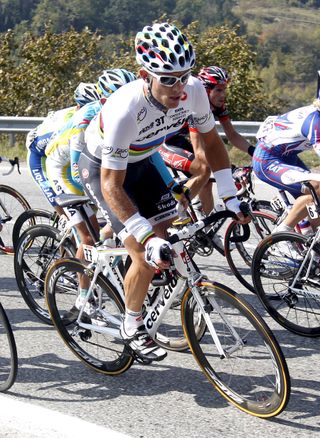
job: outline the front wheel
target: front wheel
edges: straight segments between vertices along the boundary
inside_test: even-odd
[[[0,235],[0,245],[3,247],[11,248],[13,253],[13,241],[12,237],[14,224],[19,216],[25,211],[31,208],[28,202],[23,195],[10,186],[0,185],[0,226],[1,230]]]
[[[250,213],[251,221],[248,225],[250,230],[249,238],[247,240],[233,243],[233,239],[240,235],[242,228],[237,221],[232,221],[228,227],[225,234],[225,255],[229,266],[232,272],[242,285],[255,294],[255,290],[252,284],[251,267],[253,255],[256,248],[260,241],[264,239],[268,235],[270,235],[277,222],[277,215],[270,213],[265,213],[261,211],[255,211]]]
[[[13,385],[16,379],[18,367],[18,361],[16,345],[12,329],[9,321],[1,303],[0,304],[0,392],[7,391]]]
[[[199,307],[191,290],[185,294],[182,302],[185,332],[193,355],[209,381],[219,392],[226,399],[241,410],[252,415],[263,418],[273,417],[281,413],[288,403],[290,392],[290,378],[286,362],[280,347],[270,329],[252,306],[230,289],[218,283],[203,282],[195,286],[203,300],[206,318],[207,329],[203,337],[199,340],[196,334],[194,320],[198,318]],[[224,356],[218,348],[211,334],[214,329],[223,348]]]

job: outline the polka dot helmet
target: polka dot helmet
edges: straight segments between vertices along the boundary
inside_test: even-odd
[[[176,27],[167,23],[156,23],[151,26],[145,26],[142,31],[137,33],[135,41],[136,58],[137,62],[147,70],[157,73],[181,72],[193,68],[195,64],[195,56],[192,45],[184,34]]]

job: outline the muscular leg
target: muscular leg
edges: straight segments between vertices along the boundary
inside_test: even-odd
[[[296,199],[293,206],[288,215],[283,222],[283,224],[289,227],[293,228],[302,220],[306,217],[308,213],[307,214],[306,204],[312,203],[313,201],[311,194],[306,194],[301,196]],[[316,190],[319,197],[320,195],[320,184],[317,182],[312,182],[312,184]],[[310,220],[311,226],[318,226],[320,222],[318,218],[315,220]]]

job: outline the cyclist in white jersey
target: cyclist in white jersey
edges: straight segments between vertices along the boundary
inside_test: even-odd
[[[168,262],[161,259],[161,248],[171,245],[165,240],[167,228],[176,216],[174,200],[163,178],[167,179],[157,151],[167,135],[177,133],[191,114],[196,126],[204,140],[208,162],[215,174],[220,196],[226,200],[227,207],[235,211],[242,222],[247,221],[240,211],[226,150],[215,128],[215,124],[204,87],[198,79],[191,77],[191,70],[196,62],[192,46],[185,36],[174,25],[156,23],[143,29],[136,37],[136,59],[141,66],[140,79],[124,86],[109,98],[97,118],[92,121],[86,131],[87,146],[79,160],[79,172],[84,188],[105,214],[109,216],[114,231],[122,238],[132,260],[131,265],[125,277],[125,289],[126,309],[125,318],[120,331],[125,343],[142,359],[161,360],[166,356],[166,352],[158,346],[149,335],[143,323],[141,309],[156,267],[161,269],[168,268]],[[181,200],[186,207],[186,198],[180,193]],[[101,177],[100,194],[98,185]]]
[[[267,118],[261,126],[257,134],[258,140],[253,157],[253,168],[256,174],[260,179],[269,184],[280,189],[285,189],[296,199],[293,207],[283,222],[277,227],[275,231],[292,231],[297,224],[307,216],[306,205],[312,201],[312,195],[305,192],[304,187],[301,183],[291,184],[289,186],[287,182],[290,178],[290,174],[310,172],[308,168],[298,155],[304,151],[310,149],[314,149],[317,154],[320,155],[320,100],[318,99],[311,105],[298,108],[279,116],[271,116]],[[320,196],[320,183],[313,181],[312,184]]]
[[[83,188],[79,179],[78,168],[78,161],[85,144],[84,134],[86,129],[90,122],[101,109],[107,98],[125,84],[136,79],[134,74],[124,69],[107,69],[98,77],[97,87],[100,93],[93,97],[94,101],[86,104],[67,121],[49,144],[45,150],[47,157],[46,161],[49,181],[54,189],[56,195],[67,194],[83,195]],[[90,245],[94,244],[88,229],[79,212],[73,208],[69,207],[64,209],[69,219],[69,223],[76,227],[81,243]],[[87,293],[88,281],[82,279],[80,286],[80,292],[75,305],[78,309],[82,306]],[[90,206],[84,205],[85,209],[89,217],[92,224],[98,235],[99,227],[97,219]],[[87,303],[85,311],[90,316],[94,311],[90,303]],[[81,244],[77,251],[76,256],[81,259],[83,258],[83,248]],[[109,231],[109,225],[103,229]]]

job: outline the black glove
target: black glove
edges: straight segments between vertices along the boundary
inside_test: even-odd
[[[252,157],[254,153],[255,149],[255,146],[250,145],[247,152],[248,152],[248,154]]]

